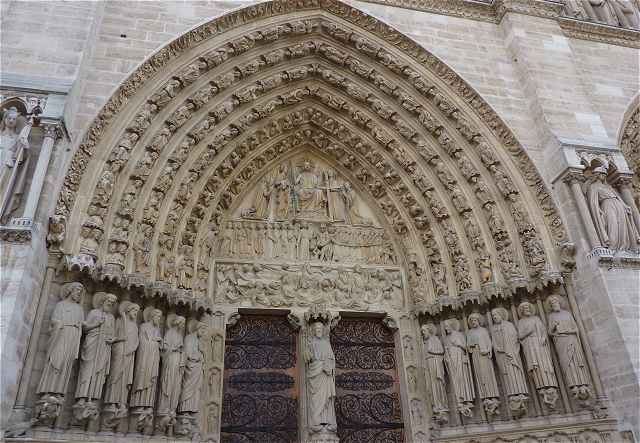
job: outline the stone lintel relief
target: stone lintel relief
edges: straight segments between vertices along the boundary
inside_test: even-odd
[[[277,263],[222,260],[216,263],[216,292],[215,303],[226,305],[230,304],[242,306],[271,307],[304,307],[320,303],[336,309],[383,312],[399,309],[404,306],[404,288],[401,270],[394,268],[354,265],[310,263]]]

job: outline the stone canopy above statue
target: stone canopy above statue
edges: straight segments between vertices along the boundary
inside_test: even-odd
[[[274,221],[290,221],[294,220],[366,226],[379,226],[371,211],[357,194],[350,182],[341,177],[336,170],[325,162],[309,154],[305,153],[284,162],[260,178],[254,189],[248,192],[248,196],[236,212],[234,218]]]

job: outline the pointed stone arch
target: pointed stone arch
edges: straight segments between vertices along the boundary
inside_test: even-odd
[[[636,204],[640,204],[640,168],[640,94],[637,94],[632,100],[625,113],[619,132],[618,141],[619,146],[629,165],[629,167],[634,174],[632,181],[633,187],[635,191],[636,200]]]
[[[275,1],[247,7],[200,25],[156,52],[122,83],[88,129],[71,162],[56,207],[56,214],[68,218],[65,250],[79,263],[97,264],[108,278],[132,273],[153,286],[155,257],[163,247],[175,261],[184,249],[190,251],[187,262],[197,267],[200,243],[210,227],[225,217],[240,193],[235,193],[287,150],[283,144],[304,140],[345,170],[358,170],[351,178],[381,209],[386,225],[393,228],[416,307],[432,310],[479,299],[487,283],[501,290],[540,286],[557,278],[562,268],[558,246],[567,242],[567,235],[553,201],[536,169],[509,129],[482,98],[444,63],[400,33],[369,15],[335,0],[293,2]],[[136,269],[132,248],[142,248],[150,256],[147,269]]]

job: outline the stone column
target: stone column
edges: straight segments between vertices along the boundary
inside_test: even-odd
[[[579,171],[571,171],[566,174],[563,180],[570,186],[587,234],[591,248],[596,248],[601,247],[601,243],[597,233],[584,195],[581,188],[581,185],[584,181],[584,177]]]
[[[205,380],[203,387],[202,403],[200,416],[201,434],[206,441],[220,442],[220,433],[222,406],[224,366],[225,334],[226,327],[234,325],[239,317],[236,309],[227,312],[216,311],[205,320],[208,326],[208,333],[201,340],[205,342],[203,351],[205,358]]]
[[[400,393],[404,418],[406,438],[410,441],[429,441],[429,424],[431,416],[422,381],[423,377],[418,376],[419,370],[424,374],[424,366],[420,343],[422,342],[419,331],[419,323],[413,315],[404,313],[388,313],[384,321],[386,326],[397,331],[396,340],[397,370],[401,380]]]
[[[631,209],[633,219],[636,225],[637,230],[640,231],[640,213],[635,203],[632,187],[632,181],[631,177],[623,176],[625,177],[619,177],[615,183],[618,187],[620,191],[623,200]]]
[[[47,267],[43,285],[37,303],[36,311],[31,334],[29,338],[26,355],[22,369],[18,391],[14,407],[12,413],[11,423],[27,422],[31,416],[31,411],[27,407],[27,398],[32,376],[35,358],[38,352],[38,344],[41,334],[41,329],[44,322],[44,316],[50,297],[52,282],[55,276],[56,270],[60,262],[61,257],[61,253],[50,253],[48,259]]]
[[[33,222],[37,208],[46,175],[50,158],[56,141],[58,137],[58,126],[57,122],[53,122],[43,124],[44,133],[44,137],[36,166],[29,190],[27,199],[22,216],[11,220],[12,225],[30,226]]]

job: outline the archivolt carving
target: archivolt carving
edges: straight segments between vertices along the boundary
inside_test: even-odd
[[[377,206],[384,225],[392,230],[395,244],[401,244],[415,303],[429,303],[468,293],[473,300],[483,284],[508,284],[517,285],[559,268],[554,243],[567,240],[562,223],[538,173],[511,133],[481,98],[444,64],[400,34],[359,11],[335,1],[323,0],[320,6],[314,2],[291,3],[278,1],[252,6],[200,26],[163,48],[128,78],[97,117],[74,156],[55,213],[69,217],[71,226],[84,226],[80,233],[69,231],[66,249],[96,260],[110,276],[134,272],[203,294],[220,224],[238,206],[243,192],[296,148],[305,145],[349,173],[344,175]],[[250,22],[252,31],[218,46],[216,34],[239,29]],[[307,20],[287,21],[287,13],[309,9]],[[260,25],[259,18],[283,16],[278,24]],[[197,44],[201,45],[196,58],[180,55]],[[86,198],[75,200],[79,188],[90,190]]]
[[[629,110],[622,126],[620,137],[620,148],[623,152],[628,162],[631,169],[634,173],[633,186],[635,190],[636,200],[636,204],[640,206],[640,176],[640,98],[636,97]]]

